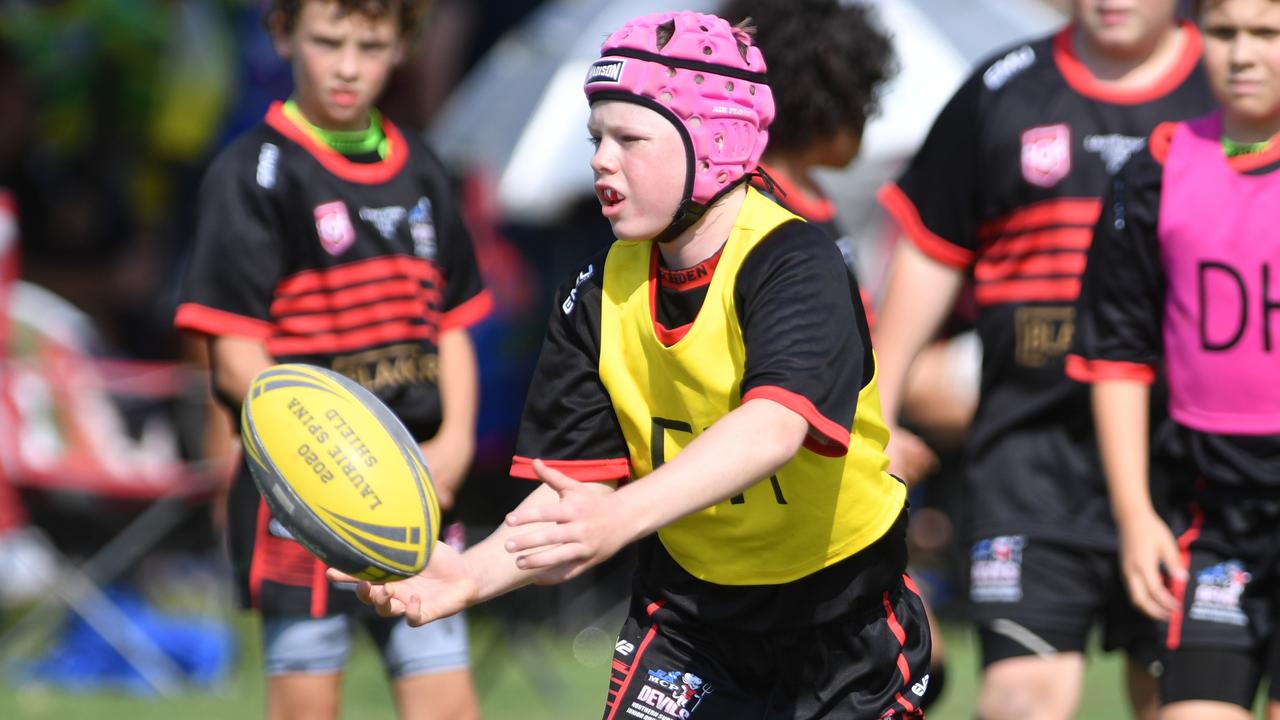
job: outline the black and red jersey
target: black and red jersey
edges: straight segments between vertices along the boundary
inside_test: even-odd
[[[809,224],[794,220],[770,230],[745,258],[731,279],[731,309],[745,355],[744,368],[737,390],[739,398],[764,397],[783,403],[809,420],[811,429],[806,451],[841,455],[860,412],[878,412],[878,407],[861,410],[858,400],[874,382],[874,366],[865,319],[850,280],[831,241]],[[611,257],[601,253],[558,291],[543,349],[526,399],[512,475],[535,480],[530,461],[535,457],[581,481],[627,481],[633,474],[631,449],[620,422],[619,402],[605,387],[602,327],[607,306],[605,279]],[[636,597],[663,605],[699,622],[751,631],[813,625],[848,613],[863,600],[880,597],[878,588],[899,578],[905,566],[904,522],[898,522],[873,545],[798,580],[777,584],[715,584],[688,572],[657,535],[641,540]],[[677,270],[663,267],[657,248],[651,249],[652,336],[666,348],[676,348],[705,313],[727,311],[721,297],[707,297],[713,279],[727,271],[720,253],[693,267]],[[766,505],[802,502],[782,483],[766,499]],[[741,548],[715,548],[727,557],[742,557]],[[752,512],[752,501],[738,498],[729,503]],[[902,502],[884,511],[898,516]],[[833,308],[831,313],[812,313],[814,307]],[[808,480],[819,485],[830,480],[816,477]],[[750,202],[769,203],[756,194]]]
[[[1159,232],[1165,183],[1163,160],[1171,126],[1160,127],[1152,139],[1152,151],[1137,154],[1112,184],[1097,226],[1078,307],[1078,320],[1068,367],[1069,375],[1083,381],[1120,378],[1150,383],[1166,356],[1165,314],[1170,310],[1166,295],[1171,284]],[[1209,501],[1240,497],[1240,493],[1261,490],[1270,497],[1280,485],[1280,435],[1213,433],[1179,423],[1180,449],[1196,474],[1218,491],[1201,495]],[[1240,342],[1263,342],[1254,337],[1244,337],[1245,320],[1265,323],[1279,293],[1265,281],[1272,273],[1241,272],[1230,267],[1231,257],[1222,257],[1220,262],[1203,263],[1195,292],[1203,307],[1186,309],[1192,313],[1228,314]],[[1280,172],[1280,146],[1263,153],[1239,156],[1227,162],[1242,175],[1263,176]],[[1209,333],[1205,339],[1214,353],[1230,353],[1228,341]],[[1253,207],[1271,207],[1263,197],[1257,197]],[[1223,485],[1236,489],[1224,496]]]
[[[881,201],[911,241],[931,258],[971,274],[977,308],[977,328],[984,347],[981,398],[966,445],[974,537],[1022,533],[1075,544],[1113,547],[1114,533],[1094,440],[1087,389],[1064,376],[1064,359],[1074,331],[1074,310],[1093,230],[1109,179],[1140,149],[1159,122],[1201,115],[1214,107],[1199,60],[1201,39],[1190,23],[1182,25],[1182,53],[1167,74],[1142,91],[1117,92],[1094,78],[1073,50],[1073,27],[1003,52],[979,67],[943,109],[919,152],[897,183],[882,188]]]
[[[346,158],[329,148],[289,117],[278,103],[271,108],[264,123],[240,136],[215,159],[203,180],[197,212],[197,237],[175,321],[177,328],[212,336],[236,336],[260,340],[276,362],[309,362],[350,376],[385,402],[420,442],[434,436],[442,419],[437,341],[441,331],[471,325],[489,312],[491,298],[482,286],[470,238],[462,222],[445,168],[420,139],[405,135],[384,119],[388,150],[385,157]],[[270,519],[243,464],[232,490],[230,526],[232,555],[248,601],[268,611],[326,613],[330,608],[323,568]],[[242,398],[220,398],[237,416]]]

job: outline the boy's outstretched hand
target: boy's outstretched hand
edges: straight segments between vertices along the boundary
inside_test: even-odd
[[[504,548],[516,556],[516,564],[520,569],[537,572],[533,581],[542,584],[553,584],[570,579],[612,556],[633,539],[628,514],[621,509],[614,492],[602,492],[602,484],[579,482],[539,461],[535,460],[532,465],[538,478],[558,494],[558,502],[533,504],[528,507],[523,506],[508,514],[505,522],[511,529],[533,524],[543,524],[524,533],[517,532],[505,541]]]
[[[457,613],[467,608],[476,596],[475,582],[467,572],[466,565],[458,552],[443,542],[437,542],[427,567],[416,576],[383,584],[375,584],[354,578],[333,568],[327,569],[326,576],[330,581],[356,583],[358,597],[364,602],[374,607],[379,615],[385,617],[404,616],[410,626],[419,626]]]

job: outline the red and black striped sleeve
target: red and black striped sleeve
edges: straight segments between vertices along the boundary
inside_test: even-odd
[[[1076,317],[1072,351],[1066,362],[1066,375],[1083,383],[1117,378],[1152,383],[1164,349],[1161,334],[1165,285],[1157,234],[1162,178],[1161,165],[1147,152],[1137,153],[1112,183],[1097,224],[1076,309]]]
[[[952,97],[933,124],[922,146],[897,182],[886,184],[879,192],[880,203],[906,237],[929,257],[948,266],[963,270],[968,269],[974,261],[977,248],[977,200],[974,194],[981,185],[981,168],[977,138],[982,137],[979,101],[983,86],[981,73],[975,73]]]
[[[753,249],[741,266],[735,285],[735,298],[747,356],[741,386],[742,402],[757,398],[773,400],[803,416],[811,427],[805,447],[821,455],[840,456],[847,452],[859,391],[870,381],[874,366],[865,313],[853,278],[844,265],[839,249],[816,226],[797,221],[777,227]]]
[[[275,286],[280,278],[286,253],[281,232],[274,225],[270,193],[278,191],[261,187],[256,178],[256,163],[263,136],[250,132],[233,143],[212,164],[201,185],[196,212],[196,235],[193,252],[182,287],[175,324],[177,328],[209,335],[232,335],[265,340],[273,333],[270,310]]]
[[[629,452],[610,398],[599,374],[600,338],[603,262],[605,256],[601,254],[579,272],[575,281],[560,288],[548,322],[546,337],[527,395],[511,471],[513,477],[536,480],[532,465],[533,459],[538,459],[580,481],[622,481],[630,476]]]

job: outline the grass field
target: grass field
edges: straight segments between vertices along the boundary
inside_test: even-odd
[[[613,628],[590,628],[575,635],[513,630],[479,613],[472,618],[472,652],[486,720],[562,720],[574,718],[598,718],[607,680]],[[243,615],[236,622],[243,642],[240,662],[226,686],[215,692],[193,692],[173,698],[145,698],[109,693],[72,694],[49,688],[0,686],[0,719],[64,719],[195,720],[234,718],[240,720],[261,717],[264,694],[256,622]],[[928,716],[934,720],[970,720],[976,688],[976,654],[971,632],[961,625],[945,625],[944,632],[950,659],[947,690],[942,702]],[[396,717],[372,646],[361,644],[356,648],[344,687],[342,717],[364,720]],[[1089,662],[1086,696],[1078,717],[1090,720],[1120,720],[1127,717],[1122,700],[1119,658],[1097,655]]]

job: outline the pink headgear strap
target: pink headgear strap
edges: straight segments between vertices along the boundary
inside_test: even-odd
[[[589,101],[616,100],[639,103],[658,112],[675,124],[685,142],[688,165],[683,201],[672,223],[657,239],[672,239],[699,218],[712,203],[755,170],[768,140],[767,128],[776,114],[773,97],[767,82],[765,60],[748,35],[717,16],[690,12],[668,12],[636,18],[611,35],[602,45],[601,58],[591,65],[583,87]],[[658,47],[658,27],[670,23],[674,26],[670,39],[662,48]],[[745,60],[738,44],[746,45]]]

